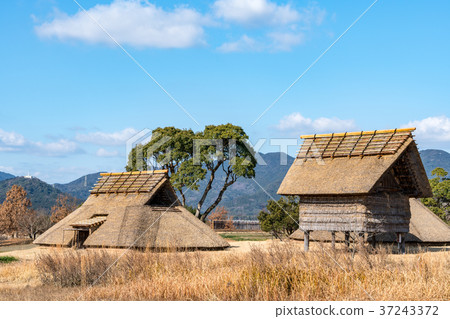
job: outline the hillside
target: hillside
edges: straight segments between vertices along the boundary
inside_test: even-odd
[[[431,171],[437,167],[443,167],[446,171],[450,173],[450,153],[442,150],[428,149],[430,150],[424,150],[420,152],[423,164],[430,179],[431,177]]]
[[[31,201],[34,209],[41,209],[45,210],[49,212],[51,208],[55,203],[58,195],[63,194],[61,191],[42,181],[37,178],[30,179],[22,177],[17,177],[11,179],[0,181],[0,204],[4,201],[6,197],[6,193],[10,190],[13,185],[17,185],[23,187],[27,193],[28,197]]]
[[[14,178],[15,176],[11,174],[3,172],[0,172],[0,181],[2,181],[8,179]]]
[[[55,188],[74,197],[82,200],[86,200],[90,194],[89,192],[93,187],[93,185],[97,182],[100,177],[100,171],[99,173],[95,173],[83,176],[69,183],[65,184],[54,184]]]
[[[257,165],[255,181],[248,179],[241,178],[226,191],[219,205],[225,207],[235,216],[239,216],[239,218],[244,218],[255,219],[260,210],[264,208],[271,197],[278,199],[279,197],[276,193],[281,182],[295,158],[287,155],[287,165],[280,165],[280,159],[281,153],[274,153],[260,154],[267,165]],[[215,199],[223,183],[224,175],[219,173],[215,181],[205,204],[206,208]],[[192,191],[188,191],[186,195],[188,204],[193,205],[198,201],[201,195],[199,192]],[[200,184],[204,187],[206,183],[206,179]]]

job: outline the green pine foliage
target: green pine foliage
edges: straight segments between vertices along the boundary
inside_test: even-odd
[[[448,173],[442,167],[436,167],[431,173],[434,178],[430,179],[430,184],[432,188],[433,196],[434,197],[422,199],[422,203],[426,206],[444,221],[450,224],[450,179],[447,178]]]
[[[272,233],[273,236],[280,239],[284,236],[288,236],[298,229],[299,211],[299,198],[295,196],[290,196],[286,197],[281,197],[278,201],[270,200],[268,202],[265,210],[260,211],[258,218],[261,224],[261,230]]]
[[[136,145],[130,153],[128,159],[127,171],[148,170],[159,168],[167,169],[173,186],[180,196],[182,205],[188,205],[185,193],[196,192],[200,195],[195,202],[189,202],[195,209],[195,216],[204,221],[223,199],[226,192],[238,180],[255,178],[256,160],[254,156],[254,151],[247,141],[249,137],[241,127],[229,123],[221,125],[207,125],[203,131],[194,132],[188,129],[180,129],[173,127],[158,128],[152,131],[152,137],[146,145]],[[214,189],[218,190],[218,193],[214,193]]]

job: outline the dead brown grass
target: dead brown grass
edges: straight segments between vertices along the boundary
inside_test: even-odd
[[[306,253],[297,245],[286,243],[275,243],[268,246],[255,245],[247,252],[181,252],[161,253],[130,251],[97,282],[96,279],[118,255],[116,251],[94,250],[75,251],[57,250],[42,255],[34,262],[24,262],[18,271],[40,283],[28,288],[28,295],[23,292],[24,287],[8,287],[7,293],[15,297],[8,298],[0,283],[0,299],[40,299],[30,297],[29,290],[40,294],[42,299],[121,300],[368,300],[372,298],[376,300],[448,300],[450,296],[448,281],[450,274],[450,253],[445,252],[398,256],[389,255],[382,248],[372,255],[363,250],[353,256],[343,251],[320,249]],[[13,270],[0,269],[0,278],[14,278]],[[10,264],[4,267],[14,267]]]

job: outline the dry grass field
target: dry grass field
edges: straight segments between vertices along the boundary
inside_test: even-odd
[[[0,264],[0,300],[372,300],[450,300],[450,251],[420,252],[404,255],[389,254],[386,247],[370,253],[363,249],[355,254],[346,252],[340,247],[334,251],[325,244],[313,243],[310,252],[304,254],[301,242],[279,242],[268,240],[263,241],[230,241],[232,247],[224,251],[167,252],[162,253],[133,251],[115,250],[81,250],[46,248],[30,246],[1,247],[0,256],[14,256],[19,260]]]

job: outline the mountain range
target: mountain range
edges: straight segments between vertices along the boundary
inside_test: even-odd
[[[16,176],[13,175],[8,173],[0,172],[0,181],[1,181],[13,178]]]
[[[44,182],[37,178],[13,177],[0,182],[0,204],[4,201],[6,197],[6,193],[10,190],[13,185],[17,185],[23,187],[27,194],[32,204],[32,207],[37,210],[42,210],[48,213],[50,212],[52,206],[54,206],[59,195],[63,194],[62,191]],[[76,199],[81,205],[82,199]]]
[[[241,178],[234,184],[227,189],[219,205],[226,207],[232,215],[241,218],[254,219],[261,209],[266,206],[268,199],[273,198],[278,199],[277,190],[286,173],[293,162],[294,158],[283,153],[271,153],[263,154],[259,153],[265,165],[257,164],[255,180]],[[17,184],[25,188],[29,195],[34,207],[49,210],[54,204],[58,195],[65,193],[84,201],[89,195],[89,191],[97,181],[100,176],[100,172],[83,176],[69,183],[50,185],[36,178],[29,179],[22,177],[15,177],[10,174],[0,172],[0,202],[3,202],[6,193],[12,185]],[[431,179],[431,171],[437,167],[441,167],[450,173],[450,155],[447,151],[430,149],[421,151],[422,160],[427,174]],[[224,173],[218,172],[213,187],[204,205],[205,209],[213,201],[219,192],[224,179]],[[185,194],[188,205],[195,206],[201,196],[200,192],[188,190]],[[204,189],[208,176],[200,184],[200,189]],[[285,165],[280,164],[282,157],[286,158]]]
[[[83,201],[87,199],[90,194],[89,192],[93,187],[100,177],[100,172],[86,175],[66,184],[54,184],[53,186],[60,191],[71,195],[76,198],[83,200]]]
[[[437,167],[441,167],[450,173],[450,153],[442,150],[428,149],[430,150],[424,150],[420,152],[423,163],[428,176],[431,178],[431,171]]]

